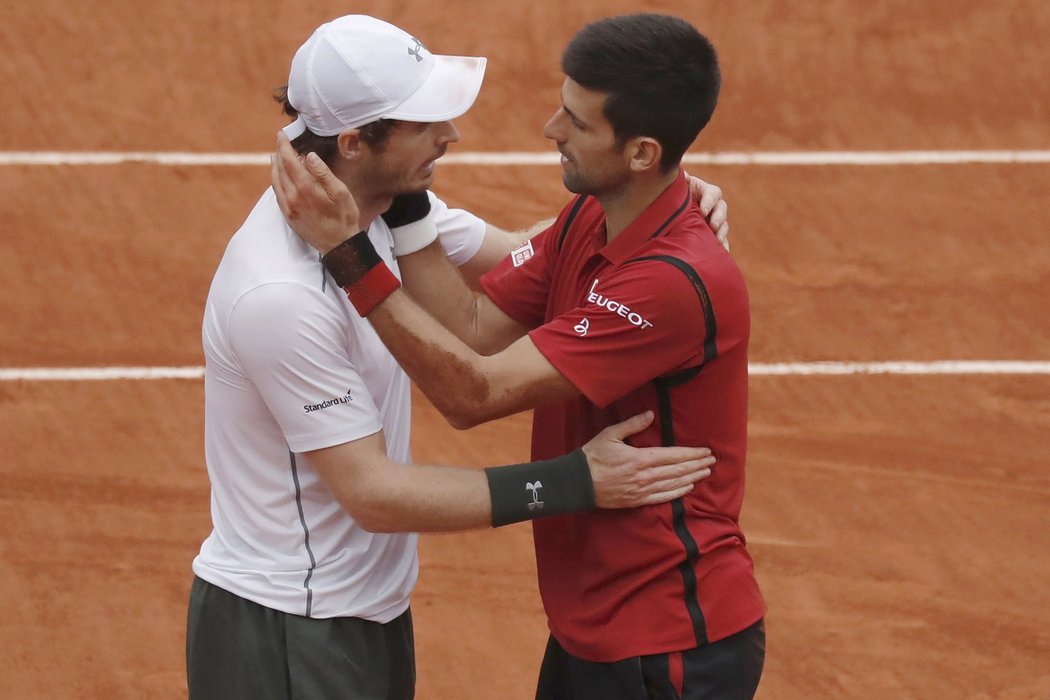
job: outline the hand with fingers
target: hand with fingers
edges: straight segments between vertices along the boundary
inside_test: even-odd
[[[271,157],[271,181],[280,208],[292,229],[306,242],[324,255],[360,231],[359,211],[355,200],[346,185],[334,175],[322,159],[312,152],[301,157],[294,149],[283,131],[277,135],[277,150]]]
[[[710,227],[715,233],[719,241],[726,250],[730,250],[729,239],[728,206],[723,197],[723,193],[720,187],[697,178],[686,173],[693,199],[697,203],[704,215]]]
[[[653,411],[647,411],[620,423],[607,427],[582,447],[591,471],[597,508],[618,508],[635,507],[665,503],[690,493],[696,482],[709,478],[715,459],[707,447],[663,447],[635,448],[625,443],[623,439],[646,429],[654,419]]]
[[[324,266],[336,283],[346,291],[348,298],[362,317],[366,317],[391,294],[400,287],[400,281],[390,270],[376,251],[365,230],[360,230],[360,212],[356,201],[347,187],[316,154],[311,152],[300,158],[283,132],[278,132],[277,153],[271,156],[271,179],[277,201],[288,224],[298,236],[321,253]]]

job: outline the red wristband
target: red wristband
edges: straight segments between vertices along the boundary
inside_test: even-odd
[[[343,287],[349,299],[361,317],[366,317],[383,301],[402,285],[383,261],[372,268],[354,284]]]

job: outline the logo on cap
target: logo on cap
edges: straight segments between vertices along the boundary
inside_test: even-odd
[[[421,53],[425,48],[420,40],[414,37],[410,37],[415,43],[415,47],[408,47],[408,54],[414,56],[418,62],[422,62],[423,60]]]

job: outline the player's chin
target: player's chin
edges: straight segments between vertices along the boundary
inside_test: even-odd
[[[574,174],[567,171],[563,171],[562,178],[565,188],[570,192],[574,194],[592,194],[586,182]]]
[[[428,191],[431,188],[429,183],[424,184],[413,183],[409,184],[405,184],[398,188],[394,195],[395,196],[416,194]]]
[[[416,177],[415,178],[407,179],[401,182],[394,193],[395,196],[400,195],[406,195],[424,192],[430,189],[433,181],[433,177],[428,178]]]
[[[406,184],[406,191],[416,192],[429,189],[434,181],[435,177],[435,172],[432,165],[429,167],[422,168],[416,172],[414,177]]]

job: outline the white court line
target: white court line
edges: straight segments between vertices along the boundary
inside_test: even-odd
[[[1021,375],[1050,374],[1050,362],[1028,361],[943,361],[921,362],[899,361],[864,363],[860,362],[828,362],[802,363],[762,363],[749,365],[749,375],[845,375],[868,374],[917,375],[960,375],[1017,374]]]
[[[0,368],[0,381],[85,381],[120,380],[202,379],[204,375],[204,367],[91,367],[69,368]]]
[[[871,375],[876,374],[907,375],[1050,375],[1050,362],[1028,361],[937,361],[933,362],[877,362],[871,363],[849,362],[775,363],[753,363],[749,365],[749,374],[753,376]],[[200,379],[204,376],[204,368],[199,366],[181,367],[92,367],[70,368],[0,368],[0,381],[74,381]]]
[[[985,163],[994,164],[1050,163],[1050,150],[945,150],[941,151],[851,151],[687,153],[683,160],[684,164],[799,166],[843,165],[940,165]],[[259,166],[269,164],[269,153],[117,152],[0,152],[0,165],[110,165],[130,163],[141,163],[171,166]],[[555,151],[547,152],[466,152],[446,154],[440,162],[447,165],[503,166],[524,165],[558,165],[561,156]]]

